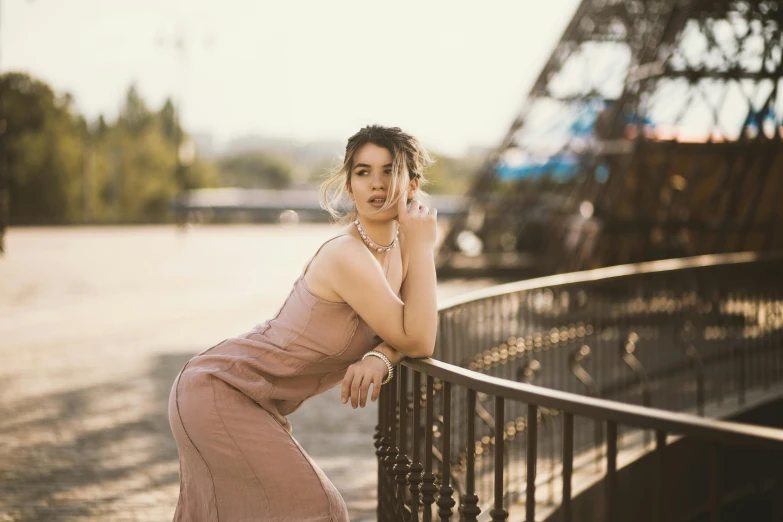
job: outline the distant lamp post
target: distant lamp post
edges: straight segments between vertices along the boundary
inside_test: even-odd
[[[10,196],[8,187],[9,173],[6,149],[6,141],[7,121],[4,114],[0,114],[0,256],[5,252],[5,235],[10,219]]]
[[[188,137],[185,137],[179,147],[178,154],[178,158],[181,165],[188,167],[192,164],[195,159],[196,151],[194,142]]]
[[[182,227],[187,224],[186,196],[187,186],[187,171],[195,159],[196,152],[194,143],[185,135],[181,125],[182,121],[181,114],[183,109],[184,89],[186,81],[187,60],[189,47],[189,40],[184,30],[175,30],[172,34],[160,34],[156,40],[156,46],[161,49],[168,47],[175,49],[180,65],[180,84],[174,100],[175,124],[175,137],[174,150],[176,155],[175,182],[177,194],[175,201],[175,217],[177,226]],[[202,37],[202,46],[204,50],[210,51],[215,45],[214,34],[209,33]]]

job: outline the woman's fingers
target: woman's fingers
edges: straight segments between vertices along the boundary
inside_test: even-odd
[[[381,387],[382,377],[378,376],[374,376],[372,381],[373,387],[373,392],[371,397],[371,401],[374,402],[378,399]]]
[[[400,196],[398,200],[397,206],[398,214],[397,218],[399,222],[400,217],[407,216],[408,212],[407,205],[407,199],[406,194],[404,191]]]
[[[384,373],[376,370],[369,370],[366,368],[358,367],[351,365],[347,370],[342,383],[341,396],[341,400],[344,405],[350,400],[352,408],[362,407],[366,407],[368,396],[373,403],[378,399],[380,393],[381,383],[384,377]],[[372,385],[372,394],[370,394],[370,385]]]
[[[413,200],[406,212],[399,214],[399,220],[400,231],[404,233],[409,244],[422,243],[433,246],[437,240],[437,210],[423,205],[417,200]]]
[[[350,387],[353,380],[353,376],[354,372],[353,366],[349,366],[343,379],[342,387],[341,392],[341,403],[346,404],[350,396]]]
[[[371,376],[366,376],[368,377],[364,378],[360,387],[360,394],[359,403],[360,407],[365,408],[369,391],[369,387],[372,382]]]
[[[430,215],[433,216],[437,216],[437,209],[428,207],[423,205],[417,200],[412,200],[410,208],[407,212],[407,215],[417,215],[423,217]]]
[[[363,375],[358,375],[353,378],[352,383],[350,387],[351,397],[351,404],[354,409],[358,407],[359,395],[359,391],[362,380]]]

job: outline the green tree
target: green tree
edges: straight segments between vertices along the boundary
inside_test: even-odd
[[[144,132],[152,121],[152,116],[134,84],[128,90],[125,102],[119,117],[119,124],[126,130],[133,135],[139,135]]]
[[[175,120],[166,103],[163,108],[157,113],[150,113],[147,122],[141,130],[127,125],[127,120],[121,114],[117,124],[112,126],[95,151],[95,172],[97,185],[102,188],[97,196],[96,206],[101,221],[127,222],[161,222],[171,219],[170,204],[179,193],[175,173],[177,162],[177,143],[175,137],[167,133],[167,124]],[[215,167],[197,159],[186,168],[184,182],[185,188],[215,187],[219,181]]]
[[[58,97],[48,85],[23,73],[8,73],[0,76],[0,122],[5,122],[5,130],[0,141],[0,160],[6,159],[3,164],[10,203],[10,220],[12,224],[97,222],[163,222],[172,218],[169,207],[178,190],[175,178],[178,120],[170,100],[157,112],[150,111],[134,86],[129,88],[123,108],[115,122],[108,122],[102,115],[91,125],[72,108],[72,98],[68,93]],[[211,187],[218,185],[219,178],[215,166],[198,158],[185,169],[183,185],[188,188]]]
[[[6,127],[1,144],[0,156],[6,159],[10,205],[9,213],[11,223],[45,223],[74,221],[78,219],[78,205],[73,204],[80,196],[80,177],[83,146],[82,120],[71,113],[72,97],[67,94],[58,98],[49,86],[25,74],[12,72],[0,76],[0,107]]]
[[[158,117],[160,121],[162,131],[164,136],[173,143],[176,141],[177,133],[182,131],[178,125],[176,111],[176,110],[171,99],[167,98],[162,108],[158,114]]]
[[[98,119],[94,127],[93,133],[96,138],[100,138],[104,136],[108,133],[109,128],[102,113]]]
[[[434,163],[426,173],[426,177],[431,182],[423,188],[430,194],[452,194],[459,195],[463,194],[468,190],[477,171],[481,164],[482,158],[466,157],[454,157],[443,154],[433,153]]]

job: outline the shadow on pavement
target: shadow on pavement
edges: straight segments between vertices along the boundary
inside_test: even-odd
[[[0,481],[2,492],[0,496],[0,514],[19,522],[101,519],[111,514],[114,521],[126,516],[128,520],[168,520],[173,513],[178,482],[177,452],[168,424],[166,407],[170,385],[190,355],[179,354],[155,357],[150,373],[122,381],[97,385],[31,398],[3,401],[4,416],[0,422]]]
[[[182,352],[157,355],[150,360],[146,373],[117,381],[17,400],[2,391],[10,382],[0,383],[0,403],[4,412],[0,424],[0,519],[22,522],[55,522],[69,520],[122,520],[155,521],[170,520],[173,515],[179,484],[177,449],[169,427],[167,409],[170,388],[178,373],[192,354]],[[372,435],[377,417],[376,405],[372,402],[365,408],[354,409],[339,403],[339,386],[308,401],[290,417],[294,428],[293,434],[334,483],[347,502],[352,521],[375,521],[376,471]]]

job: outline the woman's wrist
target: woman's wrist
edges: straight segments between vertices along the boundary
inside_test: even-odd
[[[372,350],[363,356],[362,360],[369,358],[367,357],[381,359],[387,369],[386,378],[379,384],[383,385],[389,382],[393,378],[394,372],[394,368],[390,360],[381,352],[377,350]]]
[[[406,356],[384,342],[374,348],[374,350],[379,352],[385,355],[390,361],[393,367],[394,366],[398,365]]]

